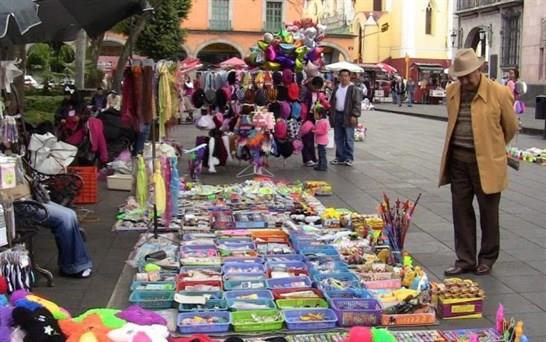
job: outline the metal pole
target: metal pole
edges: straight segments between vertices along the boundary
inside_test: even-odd
[[[84,82],[85,80],[85,65],[86,57],[87,37],[86,32],[82,29],[78,34],[75,44],[75,50],[76,48],[75,55],[75,85],[77,89],[83,89],[85,86]]]
[[[362,41],[363,37],[362,30],[362,26],[359,25],[359,33],[358,50],[358,61],[359,63],[363,63],[362,54]]]

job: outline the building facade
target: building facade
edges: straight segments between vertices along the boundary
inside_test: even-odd
[[[514,68],[519,68],[522,64],[522,41],[524,0],[456,0],[456,19],[454,23],[455,27],[450,36],[454,37],[455,47],[460,48],[472,48],[476,50],[477,54],[485,59],[486,63],[485,69],[491,78],[500,79],[507,70]],[[536,3],[545,3],[540,0]]]
[[[523,23],[521,45],[521,53],[520,76],[528,85],[528,91],[524,98],[529,105],[533,104],[537,95],[546,95],[546,1],[540,0],[525,0],[523,11]]]
[[[249,48],[255,45],[258,40],[262,39],[265,32],[277,32],[286,23],[301,19],[306,17],[306,6],[310,1],[300,0],[194,0],[188,19],[180,23],[188,32],[183,48],[188,56],[200,58],[204,62],[214,64],[232,57],[244,58],[249,52]],[[329,61],[346,60],[352,59],[352,36],[348,34],[332,33],[327,36],[323,43],[325,47],[325,56]],[[336,16],[338,7],[330,13]]]

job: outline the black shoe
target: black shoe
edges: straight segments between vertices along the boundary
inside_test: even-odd
[[[317,171],[327,171],[327,168],[322,168],[317,166],[316,165],[313,169]]]
[[[490,273],[492,268],[491,267],[491,266],[485,264],[481,264],[474,270],[474,274],[477,275],[486,275]]]
[[[471,273],[472,271],[472,269],[463,268],[458,266],[454,266],[449,268],[444,271],[444,275],[447,276],[454,276],[462,274]]]

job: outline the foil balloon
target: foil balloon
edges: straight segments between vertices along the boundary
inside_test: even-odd
[[[321,24],[318,24],[316,25],[318,32],[319,35],[324,35],[326,32],[326,26]]]
[[[277,55],[275,49],[273,45],[270,45],[266,48],[265,53],[265,59],[268,61],[275,61]]]
[[[266,61],[264,64],[265,68],[272,71],[277,71],[281,69],[281,65],[279,63],[270,61]]]
[[[306,38],[313,40],[317,37],[317,29],[314,27],[309,27],[305,29],[304,34]]]
[[[300,59],[296,59],[295,62],[295,70],[296,72],[300,72],[303,71],[303,63]]]
[[[295,64],[294,60],[286,56],[284,56],[278,55],[275,61],[279,63],[284,68],[289,68],[291,69],[294,65]]]
[[[302,46],[304,45],[302,40],[300,39],[296,39],[293,45],[297,48]]]
[[[286,39],[288,35],[288,31],[284,28],[280,28],[282,29],[278,32],[277,36],[278,35],[282,42],[286,42]]]
[[[293,44],[280,44],[280,48],[284,55],[292,55],[295,50],[295,48]]]
[[[256,54],[255,63],[259,65],[264,63],[265,61],[265,56],[263,51],[258,51]]]
[[[263,41],[265,41],[267,43],[271,43],[273,41],[274,37],[274,36],[271,32],[268,32],[264,33]]]
[[[302,40],[304,41],[304,45],[311,49],[315,47],[316,45],[316,43],[314,39],[311,39],[307,37],[306,37]]]
[[[262,40],[259,40],[257,43],[258,48],[262,50],[266,50],[267,48],[270,44]]]
[[[290,32],[288,32],[284,42],[287,44],[293,44],[294,42],[294,38],[292,33]]]
[[[304,59],[305,56],[308,50],[307,47],[303,46],[296,48],[295,51],[296,55],[298,59]]]

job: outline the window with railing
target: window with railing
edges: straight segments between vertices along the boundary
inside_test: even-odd
[[[519,65],[520,49],[521,32],[520,28],[521,24],[521,11],[506,11],[502,16],[503,37],[502,38],[502,57],[501,62],[503,67],[516,67]]]
[[[209,29],[214,30],[231,30],[230,10],[230,0],[210,0],[211,12],[210,10],[211,16],[209,19]]]
[[[425,18],[425,34],[430,35],[432,34],[432,12],[433,12],[431,3],[429,2],[428,6],[426,7]]]
[[[278,0],[267,0],[266,2],[265,13],[266,11],[264,30],[270,32],[275,32],[279,30],[282,26],[283,22],[282,18],[283,6],[283,2]]]
[[[492,5],[501,1],[502,0],[458,0],[457,3],[457,9],[458,11],[470,9],[477,7],[481,7],[485,6]]]

